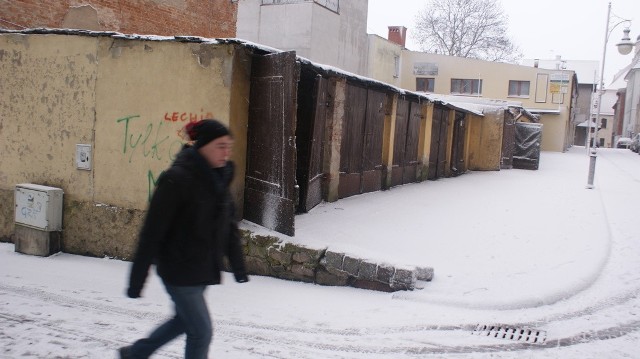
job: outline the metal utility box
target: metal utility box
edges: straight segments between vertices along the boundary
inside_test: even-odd
[[[61,246],[61,240],[63,205],[63,189],[33,184],[17,184],[15,190],[15,250],[22,253],[35,255],[46,256],[58,252]]]
[[[15,191],[15,222],[27,226],[46,231],[58,231],[62,230],[62,205],[63,193],[63,189],[33,184],[17,184]]]

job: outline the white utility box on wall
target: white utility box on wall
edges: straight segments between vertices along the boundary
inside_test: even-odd
[[[15,203],[16,207],[15,214],[15,222],[21,224],[46,231],[58,231],[62,230],[62,209],[63,189],[33,184],[17,184],[15,192]]]
[[[63,189],[34,184],[17,184],[15,190],[15,250],[22,253],[45,256],[52,254],[60,250],[61,240],[63,205]]]

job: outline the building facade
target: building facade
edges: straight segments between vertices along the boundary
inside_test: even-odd
[[[295,50],[298,55],[318,63],[329,65],[360,75],[366,75],[368,41],[366,33],[368,0],[351,0],[347,1],[331,0],[240,0],[238,6],[237,37],[246,40],[283,50]]]
[[[368,1],[286,0],[240,0],[238,7],[237,37],[284,50],[294,50],[302,57],[411,91],[448,95],[475,96],[487,99],[496,99],[521,102],[527,110],[540,116],[544,129],[542,150],[563,151],[573,144],[575,131],[575,114],[573,110],[577,105],[577,83],[574,71],[546,69],[411,51],[405,48],[407,29],[402,26],[389,26],[388,40],[376,35],[366,35],[367,9]]]
[[[202,1],[198,0],[151,0],[129,1],[99,0],[62,0],[50,1],[28,0],[0,1],[0,28],[16,30],[28,28],[59,28],[101,31],[113,31],[130,34],[148,34],[174,36],[235,37],[236,28],[237,1],[221,0]]]
[[[389,26],[389,39],[396,39],[395,42],[370,34],[369,76],[380,81],[392,78],[395,85],[407,90],[436,94],[520,102],[526,110],[539,116],[543,125],[542,150],[555,151],[564,151],[573,144],[575,110],[577,98],[577,81],[574,70],[555,70],[443,55],[412,51],[405,49],[401,42],[405,39],[395,37],[395,26]]]
[[[635,48],[636,50],[633,62],[625,78],[627,82],[626,87],[623,116],[623,131],[622,135],[626,137],[633,137],[635,134],[640,133],[640,113],[639,109],[640,103],[640,35],[639,40],[636,44]]]

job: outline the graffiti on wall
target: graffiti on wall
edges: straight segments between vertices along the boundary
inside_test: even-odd
[[[37,191],[32,189],[17,187],[15,194],[15,221],[22,224],[32,226],[39,228],[47,228],[47,220],[45,207],[48,201],[48,198],[45,192]]]
[[[210,112],[205,113],[202,109],[200,112],[166,112],[164,116],[165,121],[176,122],[194,122],[200,120],[213,118],[213,114]]]
[[[128,163],[133,163],[141,159],[145,161],[162,161],[168,164],[173,160],[185,142],[181,135],[181,130],[186,123],[214,117],[211,112],[165,112],[163,118],[156,120],[144,120],[141,115],[130,115],[117,119],[116,123],[120,125],[122,133],[121,142],[122,154]],[[148,185],[148,198],[150,199],[158,179],[162,172],[156,174],[151,168],[147,168],[146,178]]]

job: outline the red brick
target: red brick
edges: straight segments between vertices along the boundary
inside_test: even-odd
[[[235,37],[237,12],[237,5],[228,0],[213,0],[205,2],[198,0],[184,0],[186,5],[184,10],[166,4],[158,5],[156,1],[146,0],[132,0],[124,1],[102,0],[87,0],[82,3],[96,7],[110,9],[118,18],[119,28],[106,28],[105,30],[116,31],[124,33],[151,34],[171,36],[176,34],[209,37]],[[45,2],[38,0],[12,0],[0,2],[0,12],[2,19],[27,28],[38,27],[61,27],[65,16],[70,8],[70,2],[66,0],[49,1]],[[0,27],[13,29],[18,28],[5,22],[0,22]],[[104,24],[104,20],[99,18],[99,23]]]

